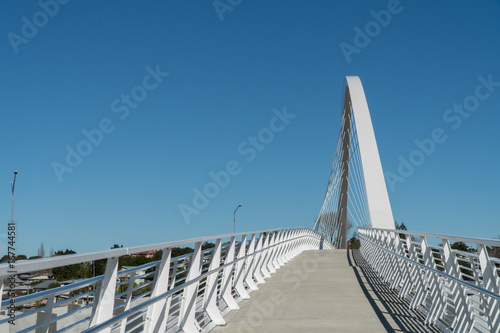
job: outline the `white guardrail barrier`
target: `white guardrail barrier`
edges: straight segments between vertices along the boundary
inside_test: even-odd
[[[426,317],[426,324],[434,324],[444,332],[500,332],[500,295],[499,288],[500,260],[491,254],[500,254],[500,240],[482,239],[403,231],[360,227],[358,231],[361,244],[361,252],[363,256],[385,282],[389,283],[391,288],[397,290],[400,298],[406,298],[410,303],[410,308],[420,310]]]
[[[19,261],[15,263],[17,274],[33,272],[84,263],[89,266],[97,260],[106,260],[104,275],[81,280],[59,287],[14,298],[14,307],[9,299],[1,302],[0,332],[178,332],[207,332],[216,326],[225,324],[223,317],[228,311],[239,309],[238,302],[249,297],[250,293],[277,269],[303,251],[313,249],[332,248],[331,244],[314,231],[308,228],[278,229],[207,237],[128,248],[121,248],[95,253],[59,256],[35,260]],[[162,250],[161,260],[150,262],[138,267],[119,270],[119,258],[154,250]],[[194,252],[172,258],[172,249],[179,246],[191,247]],[[0,281],[10,280],[8,264],[0,264]],[[9,324],[10,315],[15,316],[14,325]],[[206,248],[207,242],[212,242],[211,248]],[[22,307],[24,312],[13,311]]]

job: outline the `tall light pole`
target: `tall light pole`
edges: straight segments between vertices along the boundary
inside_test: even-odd
[[[14,222],[14,194],[15,184],[16,178],[18,171],[14,171],[14,177],[13,182],[9,183],[11,184],[12,195],[11,212],[11,223],[13,226]]]
[[[235,215],[236,211],[242,206],[240,203],[240,206],[239,204],[233,213],[233,233],[235,233]]]

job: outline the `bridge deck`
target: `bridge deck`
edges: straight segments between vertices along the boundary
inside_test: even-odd
[[[240,303],[241,309],[230,313],[225,318],[229,323],[225,326],[213,331],[226,333],[237,332],[364,332],[440,332],[434,327],[424,326],[421,313],[408,310],[408,303],[397,298],[373,272],[357,251],[336,250],[306,251],[283,267],[262,285],[259,290],[252,293],[250,300],[245,300]]]

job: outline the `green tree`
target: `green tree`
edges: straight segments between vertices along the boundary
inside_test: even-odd
[[[215,246],[215,244],[214,243],[204,242],[202,245],[202,250],[205,250],[210,248],[214,248]]]
[[[403,221],[400,225],[396,220],[395,222],[395,226],[396,230],[401,230],[406,231],[408,230],[404,222]],[[399,235],[401,239],[406,239],[406,235],[401,233]]]
[[[74,254],[78,253],[73,250],[66,249],[65,251],[59,250],[54,253],[56,255],[64,255]]]
[[[359,249],[360,247],[360,243],[357,232],[354,232],[352,236],[348,241],[348,248],[351,249]]]
[[[52,269],[52,274],[54,278],[58,281],[62,281],[75,279],[79,279],[91,277],[91,266],[87,263],[77,263],[79,264],[68,265],[66,266],[56,267]],[[55,255],[67,255],[76,254],[76,251],[68,249],[64,250],[59,250],[55,252]]]
[[[472,249],[465,243],[461,241],[458,241],[451,244],[451,248],[454,249],[465,252],[471,252]]]

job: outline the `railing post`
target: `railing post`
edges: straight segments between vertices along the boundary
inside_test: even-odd
[[[399,292],[398,297],[403,298],[407,296],[416,284],[415,277],[411,273],[411,265],[405,260],[401,259],[401,265],[403,273],[402,286]],[[407,258],[410,256],[411,236],[406,234],[404,239],[399,239],[400,246],[399,247],[401,255]]]
[[[256,255],[253,255],[246,259],[246,265],[245,276],[244,280],[247,284],[249,286],[250,290],[258,290],[258,288],[254,280],[253,279],[253,274],[255,266],[255,259]],[[255,251],[255,241],[256,235],[254,234],[253,233],[250,241],[247,255],[252,255]]]
[[[460,284],[455,282],[451,282],[452,286],[451,292],[455,308],[455,317],[451,326],[459,332],[465,332],[471,330],[473,325],[471,313],[467,297],[466,289]],[[452,250],[448,239],[442,239],[443,245],[443,260],[445,263],[446,273],[451,276],[460,279],[460,271],[456,257]]]
[[[234,283],[234,287],[242,299],[249,299],[250,297],[243,284],[245,273],[244,260],[239,260],[235,265]],[[245,256],[246,252],[246,235],[243,235],[241,241],[238,253],[237,258],[241,258]]]
[[[496,294],[500,294],[500,285],[498,276],[496,270],[495,264],[491,262],[488,253],[486,246],[481,244],[477,244],[479,260],[483,277],[484,288]],[[486,302],[486,313],[489,319],[491,327],[491,332],[500,332],[500,301],[491,297],[487,297]]]
[[[97,294],[94,295],[94,305],[93,312],[91,316],[90,327],[99,324],[112,317],[113,313],[118,266],[118,257],[112,257],[107,260],[104,277],[101,283]],[[105,333],[109,333],[111,329],[108,327],[101,332]]]
[[[127,291],[127,295],[124,306],[124,311],[128,310],[130,307],[131,301],[133,294],[133,290],[136,272],[137,271],[134,271],[130,274],[128,282],[129,280]],[[126,330],[127,318],[126,318],[122,320],[120,329],[120,333],[124,333]]]
[[[391,280],[393,269],[391,257],[393,257],[388,253],[386,252],[381,250],[382,252],[382,257],[381,276],[382,276],[384,281],[389,283],[393,282]],[[391,237],[389,233],[383,230],[379,236],[381,238],[380,243],[381,243],[383,248],[390,249]]]
[[[267,271],[268,256],[269,250],[268,248],[271,236],[269,233],[267,233],[264,242],[262,246],[264,250],[263,249],[260,259],[261,264],[257,267],[261,273],[264,277],[264,278],[268,278],[272,276],[268,270]]]
[[[397,257],[391,255],[392,260],[391,261],[393,266],[391,280],[391,289],[395,289],[399,292],[400,290],[401,282],[404,276],[402,265],[404,265],[404,259]],[[395,253],[402,255],[401,250],[400,252],[401,241],[399,233],[390,233],[394,236],[393,241],[388,249]]]
[[[222,316],[222,315],[217,306],[217,291],[218,273],[215,273],[208,276],[206,281],[206,285],[204,303],[204,308],[206,312],[212,321],[217,325],[225,325],[226,323]],[[216,269],[220,266],[221,258],[221,253],[222,241],[219,237],[216,241],[215,247],[212,254],[209,269],[210,271]]]
[[[416,265],[412,265],[410,270],[410,274],[415,277],[416,283],[415,281],[416,286],[415,287],[414,296],[410,303],[410,309],[417,309],[423,302],[427,293],[424,282],[423,277],[424,272],[423,269]],[[410,241],[408,246],[408,250],[410,255],[410,259],[416,262],[420,262],[418,255],[417,249],[410,237]]]
[[[257,252],[259,252],[254,257],[253,261],[251,274],[253,275],[259,284],[264,283],[265,283],[265,280],[261,273],[260,269],[262,257],[263,253],[258,251],[262,250],[263,238],[263,237],[262,233],[261,233],[257,242],[256,251]]]
[[[291,241],[290,254],[292,260],[294,258],[301,252],[297,249],[300,243],[296,240],[292,240],[294,241]],[[291,238],[294,238],[300,235],[300,231],[299,229],[295,229],[291,235],[290,239]]]
[[[375,249],[374,266],[375,271],[378,272],[382,279],[384,280],[385,276],[383,274],[383,270],[385,266],[385,258],[384,251],[377,247]],[[382,231],[378,230],[375,230],[372,239],[375,245],[376,244],[382,246],[384,245],[382,241]]]
[[[293,234],[293,230],[291,229],[290,229],[286,231],[286,233],[284,239],[286,242],[284,245],[284,252],[283,261],[286,263],[288,263],[293,257],[291,253],[291,249],[292,245],[289,239],[291,239]]]
[[[165,331],[170,306],[166,299],[164,299],[148,307],[144,331],[146,333]],[[151,294],[151,298],[155,297],[168,291],[169,283],[169,276],[171,256],[171,248],[164,248],[163,251],[161,261],[156,270],[155,282]],[[168,298],[170,301],[171,297]]]
[[[272,246],[267,252],[267,263],[266,267],[271,274],[272,274],[276,273],[276,269],[274,265],[274,257],[276,249],[275,245],[274,247],[273,245],[277,243],[278,232],[273,232],[270,241],[268,245]]]
[[[196,322],[195,315],[197,297],[198,281],[184,288],[179,317],[179,330],[180,330],[186,333],[199,332],[198,326]],[[187,276],[185,281],[188,282],[198,277],[201,271],[201,250],[202,244],[198,241],[195,245],[194,251],[190,258]]]
[[[222,297],[230,310],[236,310],[240,308],[232,295],[233,275],[234,264],[225,267],[223,271],[223,275],[221,285],[221,293]],[[230,245],[225,259],[225,263],[229,263],[234,261],[235,251],[235,236],[231,236]]]
[[[50,294],[47,299],[47,303],[45,307],[45,311],[44,318],[41,330],[41,333],[45,333],[49,332],[50,322],[52,318],[52,313],[54,302],[55,294]]]
[[[283,266],[286,263],[284,259],[286,259],[285,258],[284,254],[287,243],[283,243],[279,245],[278,244],[274,261],[276,267],[279,268]],[[284,241],[286,237],[286,232],[287,231],[283,230],[280,233],[280,238],[279,236],[278,242],[284,242]]]
[[[426,324],[435,324],[437,321],[445,306],[445,302],[442,294],[440,281],[436,275],[430,272],[428,272],[429,293],[432,301],[428,314],[425,321]],[[425,265],[432,268],[437,269],[431,249],[428,245],[425,237],[421,237],[421,245],[424,258]]]

